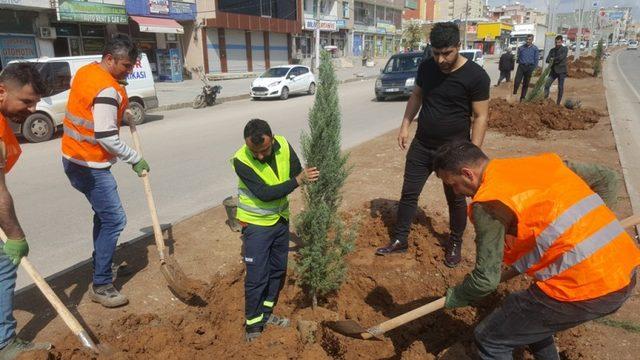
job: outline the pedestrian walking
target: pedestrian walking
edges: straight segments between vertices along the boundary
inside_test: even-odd
[[[499,86],[502,80],[506,80],[506,82],[511,82],[511,72],[513,71],[515,63],[515,59],[511,49],[507,48],[505,52],[501,56],[499,60],[499,71],[500,73],[499,78],[495,87]]]
[[[286,275],[289,246],[289,221],[290,215],[288,195],[304,183],[317,181],[320,172],[313,167],[303,169],[293,148],[283,136],[273,135],[269,123],[260,119],[251,119],[244,128],[244,144],[235,154],[232,160],[233,167],[238,177],[238,204],[236,217],[242,226],[243,249],[244,262],[246,266],[245,289],[245,340],[251,342],[261,335],[266,325],[289,326],[289,319],[273,314]]]
[[[40,99],[46,92],[46,88],[34,64],[28,63],[18,63],[7,66],[0,74],[0,224],[8,239],[0,248],[0,359],[14,359],[24,352],[52,348],[50,343],[33,343],[16,337],[16,327],[17,323],[13,313],[14,292],[17,278],[17,269],[22,257],[27,256],[29,252],[29,246],[24,232],[17,217],[14,206],[13,198],[7,186],[6,176],[17,162],[22,151],[18,141],[8,121],[23,123],[29,115],[35,112],[36,106]]]
[[[522,88],[520,97],[520,101],[525,99],[531,77],[538,64],[539,58],[539,50],[536,45],[533,44],[533,35],[528,35],[526,39],[526,43],[519,47],[517,51],[517,58],[518,66],[515,77],[513,95],[517,95],[517,93],[521,83],[522,83]]]
[[[640,262],[640,249],[619,223],[611,209],[617,200],[617,177],[613,171],[602,166],[568,162],[551,153],[528,157],[490,160],[478,147],[468,142],[448,143],[438,150],[434,161],[436,174],[458,194],[471,197],[470,216],[476,231],[476,264],[474,270],[457,286],[447,290],[445,305],[448,309],[465,306],[495,291],[499,283],[524,272],[536,280],[528,289],[508,295],[503,304],[482,320],[475,330],[475,340],[480,359],[512,359],[514,348],[528,346],[536,359],[560,359],[554,341],[554,334],[615,312],[632,295],[636,280],[635,272]],[[501,276],[502,259],[511,268]],[[531,176],[532,168],[540,176]]]
[[[411,225],[415,216],[418,200],[427,179],[433,170],[433,158],[439,146],[455,140],[469,140],[480,146],[483,141],[487,126],[488,112],[488,101],[490,94],[490,78],[483,68],[459,54],[460,36],[458,26],[451,22],[435,24],[430,34],[433,57],[421,63],[417,73],[415,88],[407,104],[398,136],[398,145],[402,150],[406,150],[409,137],[409,127],[419,110],[417,131],[407,153],[402,191],[398,209],[394,234],[387,246],[377,249],[376,255],[386,255],[406,251],[408,247],[407,241]],[[444,191],[449,209],[450,233],[445,248],[445,264],[450,267],[455,267],[461,260],[462,236],[466,226],[466,202],[464,196],[455,195],[452,188],[445,184]]]
[[[551,49],[547,57],[546,62],[552,67],[545,85],[544,92],[545,99],[549,97],[551,86],[556,79],[558,80],[558,91],[556,103],[560,105],[563,96],[564,82],[567,76],[568,68],[567,60],[568,52],[568,48],[563,45],[563,37],[559,34],[555,39],[555,47]]]
[[[84,66],[77,71],[72,83],[63,124],[64,131],[62,139],[62,160],[65,173],[73,187],[85,195],[94,212],[93,223],[93,280],[89,290],[91,300],[109,308],[128,304],[128,299],[113,286],[112,262],[118,239],[126,224],[126,216],[117,189],[117,183],[110,170],[118,159],[132,165],[133,170],[139,177],[150,170],[148,163],[139,154],[120,139],[119,132],[125,111],[128,107],[128,98],[125,87],[121,84],[131,72],[138,59],[139,51],[127,37],[119,36],[112,39],[106,44],[101,61]]]

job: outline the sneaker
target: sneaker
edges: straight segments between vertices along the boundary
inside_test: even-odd
[[[290,323],[289,319],[285,317],[280,317],[273,314],[270,314],[265,324],[268,325],[273,325],[281,327],[289,327]]]
[[[255,340],[259,337],[260,337],[264,329],[262,325],[252,325],[250,326],[246,326],[245,331],[245,341],[247,342],[251,342]]]
[[[111,284],[98,286],[92,285],[89,289],[89,296],[92,301],[99,303],[105,307],[112,308],[122,306],[128,304],[128,299],[122,294]]]
[[[449,241],[445,249],[445,260],[444,262],[447,267],[454,268],[460,263],[461,259],[461,241],[449,240]]]
[[[379,248],[376,251],[376,255],[380,255],[383,256],[395,253],[402,253],[406,252],[408,248],[408,244],[406,242],[402,242],[399,240],[395,240],[391,242],[390,243],[390,244],[385,247]]]
[[[27,341],[14,337],[7,344],[4,348],[0,349],[0,360],[11,360],[17,358],[21,353],[30,351],[41,350],[50,350],[53,346],[49,343],[35,343]]]

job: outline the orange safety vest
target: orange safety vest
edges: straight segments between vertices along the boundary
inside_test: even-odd
[[[96,168],[105,168],[116,162],[116,157],[108,152],[97,143],[94,133],[94,121],[92,111],[94,100],[100,92],[109,87],[114,87],[122,98],[118,111],[117,126],[120,127],[124,113],[128,106],[128,97],[124,87],[97,63],[92,63],[79,69],[73,80],[63,123],[64,133],[62,139],[62,151],[64,156],[71,161],[78,164]]]
[[[475,203],[499,201],[510,209],[515,214],[517,221],[517,237],[509,236],[505,239],[504,262],[519,271],[535,278],[537,286],[547,295],[559,301],[579,301],[597,298],[621,289],[629,284],[634,268],[640,264],[640,251],[633,240],[622,227],[615,215],[581,178],[569,169],[557,154],[543,154],[538,156],[523,158],[491,160],[487,166],[479,188],[469,208]]]
[[[5,163],[4,172],[6,175],[10,171],[17,161],[20,156],[22,151],[18,141],[12,129],[8,123],[8,120],[0,113],[0,138],[4,144],[5,155]]]

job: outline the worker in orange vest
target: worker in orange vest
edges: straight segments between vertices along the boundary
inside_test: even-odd
[[[64,170],[73,187],[82,192],[89,201],[94,212],[93,225],[93,284],[89,288],[89,296],[91,300],[110,308],[128,304],[128,299],[113,286],[112,261],[118,239],[126,223],[126,218],[117,189],[117,184],[109,169],[119,159],[132,165],[134,171],[140,176],[149,169],[149,165],[139,154],[120,139],[119,132],[125,111],[128,106],[128,98],[123,82],[131,72],[139,56],[138,48],[125,36],[117,36],[107,43],[100,63],[93,63],[80,68],[73,79],[63,124],[62,150]]]
[[[640,252],[634,240],[626,232],[608,206],[615,206],[617,181],[615,173],[605,167],[563,161],[557,154],[544,154],[530,157],[491,160],[476,146],[468,142],[458,142],[445,145],[438,150],[434,162],[436,174],[456,192],[472,198],[468,213],[475,227],[477,255],[475,268],[461,283],[447,291],[445,306],[449,308],[464,306],[494,291],[500,282],[524,272],[536,281],[526,290],[513,293],[506,297],[504,304],[483,320],[475,329],[475,337],[480,359],[512,359],[512,352],[516,347],[528,346],[536,359],[559,359],[553,336],[557,332],[615,312],[630,296],[635,285],[635,269],[640,263]],[[511,268],[501,276],[501,259]]]
[[[8,239],[0,248],[0,359],[14,359],[22,352],[42,349],[49,350],[52,344],[44,343],[37,344],[22,340],[16,337],[16,321],[13,315],[13,298],[17,275],[17,267],[22,257],[28,255],[29,248],[25,235],[16,215],[12,198],[5,181],[5,177],[16,163],[21,153],[21,148],[8,122],[9,120],[19,123],[23,123],[29,115],[35,112],[36,105],[40,100],[41,96],[45,94],[46,88],[35,66],[29,63],[10,64],[0,74],[0,225]]]

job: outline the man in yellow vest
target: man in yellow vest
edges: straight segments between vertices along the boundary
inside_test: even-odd
[[[125,87],[121,84],[131,72],[138,58],[139,53],[135,46],[128,38],[118,36],[109,41],[105,46],[101,62],[87,65],[79,69],[72,82],[63,125],[62,149],[64,170],[73,187],[84,194],[94,210],[93,227],[93,242],[94,246],[93,259],[93,284],[88,288],[91,300],[110,308],[128,304],[128,299],[113,286],[112,261],[119,236],[126,224],[126,218],[117,189],[117,184],[109,169],[119,159],[130,164],[138,176],[142,176],[144,171],[149,171],[149,165],[139,154],[120,139],[119,132],[125,111],[128,106],[128,99]]]
[[[21,148],[8,122],[9,120],[19,123],[24,122],[28,116],[34,112],[37,104],[46,92],[46,88],[37,70],[33,64],[26,63],[10,64],[0,74],[0,226],[9,240],[0,247],[0,359],[15,359],[21,352],[43,349],[48,350],[52,345],[46,343],[36,344],[22,340],[16,337],[16,321],[13,315],[13,298],[17,275],[17,267],[22,257],[28,255],[29,247],[24,233],[16,215],[12,197],[7,187],[5,178],[18,159],[21,153]]]
[[[630,296],[635,285],[635,269],[640,263],[640,252],[634,240],[628,235],[607,205],[614,206],[616,199],[617,182],[615,173],[605,167],[562,161],[558,155],[549,153],[530,157],[491,160],[476,146],[465,141],[443,145],[436,154],[434,165],[437,175],[457,193],[473,198],[468,213],[475,227],[477,252],[475,269],[459,285],[447,290],[445,306],[449,308],[464,306],[494,291],[501,280],[501,260],[511,267],[502,277],[504,281],[524,272],[535,280],[527,290],[510,294],[502,305],[480,323],[474,331],[480,359],[512,359],[512,352],[516,347],[528,346],[536,359],[559,359],[553,336],[557,332],[615,312]]]
[[[237,218],[243,226],[242,232],[244,249],[243,255],[246,266],[245,291],[245,338],[248,343],[259,337],[266,325],[289,326],[289,319],[274,315],[273,311],[286,274],[289,244],[289,204],[287,196],[299,186],[307,182],[315,182],[320,174],[316,168],[302,168],[295,151],[283,136],[273,135],[270,127],[266,121],[259,119],[251,119],[244,128],[245,145],[236,152],[232,160],[232,164],[238,177],[238,199]]]

